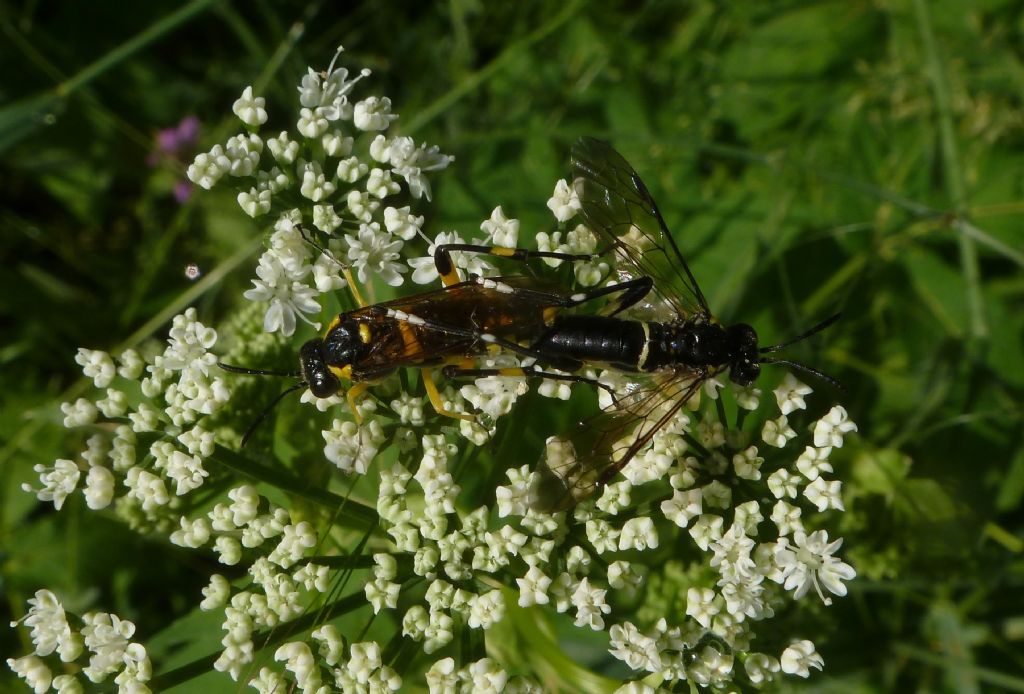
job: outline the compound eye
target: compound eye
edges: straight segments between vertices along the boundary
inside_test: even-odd
[[[324,370],[317,370],[313,373],[309,374],[308,386],[311,393],[318,398],[325,398],[330,397],[337,393],[341,388],[341,384],[338,378],[333,375],[330,371]]]

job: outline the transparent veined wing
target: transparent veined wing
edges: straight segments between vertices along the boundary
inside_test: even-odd
[[[579,422],[563,435],[548,440],[530,494],[530,505],[537,511],[551,513],[568,509],[589,497],[606,484],[652,441],[654,437],[693,397],[711,374],[680,370],[654,375],[647,386],[622,397],[601,412]]]
[[[583,137],[574,144],[571,151],[571,165],[574,188],[581,202],[581,215],[590,229],[613,245],[620,260],[631,272],[653,278],[655,294],[678,314],[685,317],[699,314],[710,317],[705,298],[681,254],[657,206],[643,182],[624,157],[607,143],[593,138]]]

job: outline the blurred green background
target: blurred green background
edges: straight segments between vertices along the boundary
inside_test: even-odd
[[[201,2],[188,3],[8,3],[0,7],[0,330],[0,480],[0,622],[22,616],[25,600],[44,585],[61,593],[71,610],[105,609],[135,621],[143,641],[193,606],[214,564],[160,540],[140,537],[74,498],[59,515],[19,490],[34,465],[76,455],[85,442],[61,428],[59,404],[85,391],[73,358],[77,346],[113,350],[165,332],[169,317],[195,304],[204,323],[216,324],[241,304],[265,225],[245,218],[226,189],[177,201],[174,194],[191,154],[153,159],[155,133],[194,115],[202,151],[239,129],[229,107],[247,83],[268,100],[268,132],[293,126],[297,83],[309,64],[321,70],[342,43],[344,65],[375,71],[359,94],[387,94],[401,116],[398,131],[438,145],[457,160],[437,179],[426,231],[457,229],[468,239],[497,204],[522,221],[521,243],[553,225],[545,204],[556,179],[567,174],[569,145],[583,133],[611,140],[644,176],[719,318],[755,324],[766,343],[780,341],[840,308],[845,318],[823,338],[793,353],[841,379],[848,391],[837,395],[861,429],[839,458],[847,508],[837,532],[846,538],[843,553],[860,571],[849,597],[804,619],[800,632],[816,642],[827,666],[801,689],[841,691],[1024,691],[1024,426],[1024,108],[1024,3],[1005,1],[543,3]],[[28,652],[21,633],[0,631],[3,657]],[[191,262],[204,273],[194,282],[184,272]]]

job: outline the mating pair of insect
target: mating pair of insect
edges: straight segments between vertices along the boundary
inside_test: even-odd
[[[449,379],[498,375],[539,377],[604,386],[578,372],[591,365],[636,374],[645,384],[612,401],[604,410],[576,425],[565,437],[577,451],[565,461],[542,461],[531,501],[536,509],[546,511],[566,510],[609,482],[679,412],[707,380],[727,370],[732,381],[743,387],[755,382],[764,363],[785,364],[807,371],[832,384],[836,381],[815,369],[792,361],[764,356],[820,332],[839,318],[838,313],[791,340],[759,349],[755,329],[741,323],[726,327],[716,321],[647,188],[628,162],[606,142],[583,137],[571,149],[571,168],[584,222],[614,253],[629,279],[583,292],[568,292],[531,277],[478,278],[460,281],[450,253],[457,251],[483,253],[525,262],[531,257],[574,261],[591,260],[595,256],[462,244],[438,246],[434,259],[445,288],[401,299],[362,307],[336,316],[323,337],[307,341],[300,350],[300,372],[286,374],[221,365],[232,372],[293,376],[302,379],[292,390],[307,387],[317,398],[334,395],[349,381],[348,399],[357,418],[356,400],[373,382],[402,367],[420,367],[430,403],[440,414],[470,420],[472,416],[445,409],[433,377],[434,367]],[[477,359],[494,351],[506,351],[530,359],[532,365],[513,368],[478,368]],[[619,315],[642,301],[663,312],[669,320],[648,322]],[[575,313],[572,309],[605,296],[609,300],[596,315]]]

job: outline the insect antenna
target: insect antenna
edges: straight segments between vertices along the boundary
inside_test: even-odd
[[[240,447],[244,447],[255,430],[285,396],[294,391],[307,386],[306,382],[302,381],[279,394],[258,416],[247,429],[242,438]],[[228,364],[218,361],[217,363],[220,368],[228,372],[249,375],[270,376],[288,378],[300,378],[304,375],[300,372],[291,372],[248,368]]]
[[[290,372],[271,370],[253,369],[245,367],[240,367],[217,361],[217,365],[222,369],[229,372],[247,375],[258,375],[291,378],[301,378],[303,374],[300,372]]]
[[[263,409],[263,410],[247,429],[242,438],[240,447],[244,448],[249,439],[256,429],[284,397],[297,390],[307,387],[307,382],[301,382],[288,388],[275,397],[271,403]]]
[[[841,313],[837,313],[827,319],[819,323],[803,333],[785,342],[770,346],[760,348],[759,352],[763,354],[778,351],[786,347],[801,341],[827,328],[834,323],[841,317]],[[781,361],[777,361],[761,360],[762,363],[781,363]],[[801,367],[806,369],[808,367]]]
[[[789,366],[811,374],[841,391],[845,391],[843,385],[836,379],[826,374],[819,370],[799,362],[784,359],[770,358],[764,358],[758,363],[765,364],[779,364]]]

